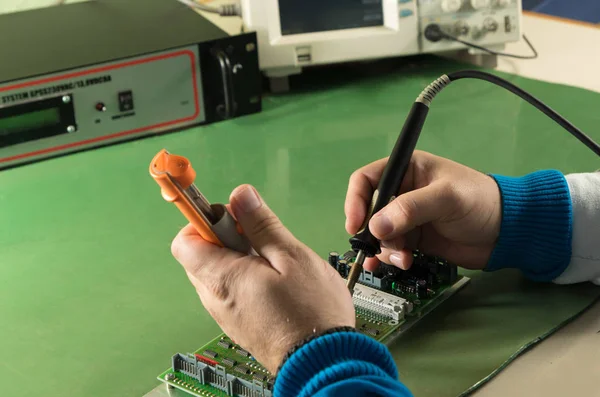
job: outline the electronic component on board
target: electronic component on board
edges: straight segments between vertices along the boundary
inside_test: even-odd
[[[342,278],[346,278],[348,274],[349,268],[348,263],[347,261],[342,259],[338,261],[338,272]]]
[[[337,270],[338,268],[339,254],[336,252],[330,252],[328,257],[328,261],[331,266],[335,269]]]
[[[260,373],[257,373],[253,374],[253,379],[260,382],[262,382],[268,377],[265,375]]]
[[[376,329],[368,327],[364,327],[363,326],[362,331],[371,336],[378,336],[380,333],[380,331]]]
[[[380,318],[386,321],[390,320],[399,321],[408,313],[412,312],[412,304],[405,299],[385,292],[376,290],[367,286],[360,284],[356,284],[353,296],[353,302],[357,310],[361,310],[371,314],[375,318]]]
[[[230,349],[232,345],[232,344],[224,340],[222,340],[218,342],[218,346],[219,346],[225,349]]]
[[[426,314],[465,285],[470,279],[456,274],[456,266],[438,258],[415,252],[413,265],[408,271],[383,263],[373,272],[363,270],[355,287],[353,302],[356,312],[356,327],[357,331],[383,343],[387,344],[403,331],[417,322]],[[195,354],[187,355],[178,354],[173,359],[172,367],[158,377],[161,381],[185,391],[195,397],[226,394],[236,396],[273,397],[274,377],[244,349],[230,342],[230,338],[223,334],[214,340],[201,347]],[[351,252],[340,255],[333,251],[328,256],[329,264],[337,262],[337,271],[346,276],[356,256]]]
[[[246,374],[250,373],[250,371],[246,366],[240,365],[241,366],[236,366],[235,369],[236,372],[246,375]]]
[[[237,350],[236,348],[236,353],[244,357],[249,357],[250,355],[250,353],[244,349],[240,348],[238,348]]]

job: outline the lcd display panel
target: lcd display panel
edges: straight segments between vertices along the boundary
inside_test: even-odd
[[[290,35],[339,30],[368,27],[384,26],[384,20],[382,0],[305,0],[301,1],[293,0],[279,0],[281,31],[282,35]]]

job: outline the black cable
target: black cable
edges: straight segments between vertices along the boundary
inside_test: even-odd
[[[600,157],[600,146],[589,137],[563,117],[544,103],[522,89],[499,77],[485,72],[473,70],[466,70],[448,74],[448,78],[453,81],[465,78],[473,78],[488,81],[509,91],[520,97],[535,107],[556,122],[589,148]]]
[[[538,53],[531,43],[525,35],[522,36],[524,40],[532,51],[534,55],[522,55],[506,53],[496,51],[483,47],[477,45],[463,40],[445,33],[443,33],[443,37],[450,40],[458,42],[463,44],[489,53],[493,55],[515,58],[520,59],[535,59],[538,57]]]
[[[534,55],[523,55],[513,54],[495,51],[472,43],[468,42],[444,32],[438,24],[430,24],[424,31],[425,38],[433,42],[436,42],[442,39],[451,40],[494,55],[520,59],[534,59],[538,57],[537,51],[525,35],[522,37],[532,51]]]
[[[544,103],[522,89],[507,81],[495,75],[481,71],[471,70],[464,70],[444,75],[436,80],[424,89],[416,101],[424,104],[430,107],[432,101],[439,92],[452,82],[464,78],[472,78],[490,82],[509,91],[523,99],[548,116],[593,151],[596,155],[600,156],[600,146],[589,137],[563,117]]]

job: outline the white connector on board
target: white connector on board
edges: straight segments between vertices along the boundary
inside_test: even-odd
[[[390,320],[399,321],[403,319],[406,314],[412,312],[413,306],[411,302],[403,298],[357,283],[354,288],[353,301],[355,308],[366,312],[376,317],[386,320]]]

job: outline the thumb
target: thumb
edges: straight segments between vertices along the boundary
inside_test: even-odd
[[[234,214],[251,244],[258,254],[271,262],[276,258],[277,253],[280,253],[282,248],[290,245],[290,241],[294,240],[293,236],[284,226],[276,215],[268,207],[255,189],[249,185],[242,185],[235,189],[231,194],[230,201]]]
[[[380,240],[390,240],[404,235],[414,229],[424,224],[438,220],[448,215],[452,210],[455,207],[451,191],[446,184],[434,184],[402,194],[373,216],[369,224],[369,228],[373,235]]]

